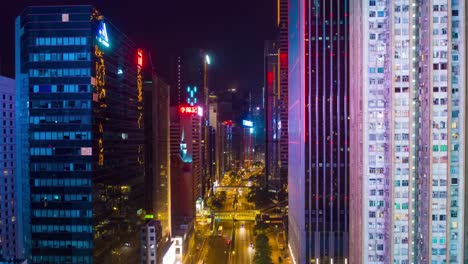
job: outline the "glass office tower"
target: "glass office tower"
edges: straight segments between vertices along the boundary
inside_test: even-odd
[[[289,249],[294,263],[345,263],[348,253],[348,217],[349,149],[348,60],[348,1],[332,1],[328,0],[316,1],[295,0],[289,2],[289,132],[289,161],[288,184],[289,206]]]
[[[132,262],[133,250],[121,251],[123,243],[138,239],[139,214],[143,213],[143,182],[144,178],[142,105],[143,98],[141,68],[143,63],[141,50],[96,10],[91,6],[27,7],[16,20],[16,53],[18,145],[18,173],[22,179],[29,179],[30,189],[29,211],[25,213],[25,233],[30,234],[28,249],[32,256],[32,263],[118,263],[120,258]],[[139,255],[135,252],[136,261]]]
[[[350,215],[353,242],[351,246],[350,263],[419,263],[424,264],[467,263],[466,222],[466,116],[466,1],[448,0],[388,0],[367,1],[353,1],[350,9],[351,29],[351,60],[354,64],[351,70],[351,145],[352,158],[351,167],[351,208],[355,208]]]

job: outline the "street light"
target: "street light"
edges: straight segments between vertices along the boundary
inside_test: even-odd
[[[211,62],[210,58],[208,54],[206,54],[205,57],[205,61],[209,66],[211,63]]]

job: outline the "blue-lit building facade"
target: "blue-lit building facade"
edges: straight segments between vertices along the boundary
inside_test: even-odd
[[[141,69],[143,63],[141,50],[92,6],[27,7],[16,19],[16,74],[17,136],[18,148],[17,153],[18,177],[28,180],[30,189],[23,192],[23,219],[27,254],[31,256],[31,263],[120,263],[114,257],[125,253],[119,251],[125,241],[138,239],[138,227],[144,202],[143,97]],[[131,263],[134,256],[124,256]],[[136,251],[135,261],[139,259]]]
[[[18,221],[18,216],[21,212],[20,204],[21,182],[17,180],[15,171],[16,165],[15,159],[16,155],[15,132],[16,128],[15,124],[15,80],[6,77],[0,76],[0,168],[1,185],[0,192],[0,262],[17,260],[23,257],[23,250],[21,228],[21,222]]]
[[[288,189],[289,203],[288,226],[288,246],[294,263],[345,263],[348,255],[349,212],[348,201],[349,158],[348,145],[349,116],[348,93],[348,36],[347,1],[324,0],[318,1],[292,0],[289,4],[289,155]]]

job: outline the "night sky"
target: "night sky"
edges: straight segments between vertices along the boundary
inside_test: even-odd
[[[0,17],[0,75],[14,77],[14,19],[27,5],[77,4],[91,4],[97,7],[103,14],[109,20],[139,45],[144,48],[150,50],[157,70],[163,78],[170,79],[170,62],[178,53],[179,49],[195,47],[206,49],[212,54],[212,89],[219,90],[235,87],[244,91],[253,90],[256,95],[263,85],[263,44],[265,39],[275,39],[276,0],[146,0],[142,1],[134,0],[57,1],[45,0],[40,1],[6,0],[9,6],[3,2]]]

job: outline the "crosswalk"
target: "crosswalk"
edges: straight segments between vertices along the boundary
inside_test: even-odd
[[[249,221],[255,221],[255,217],[257,213],[256,211],[242,211],[240,212],[221,212],[215,213],[215,219],[218,220],[230,220]]]

